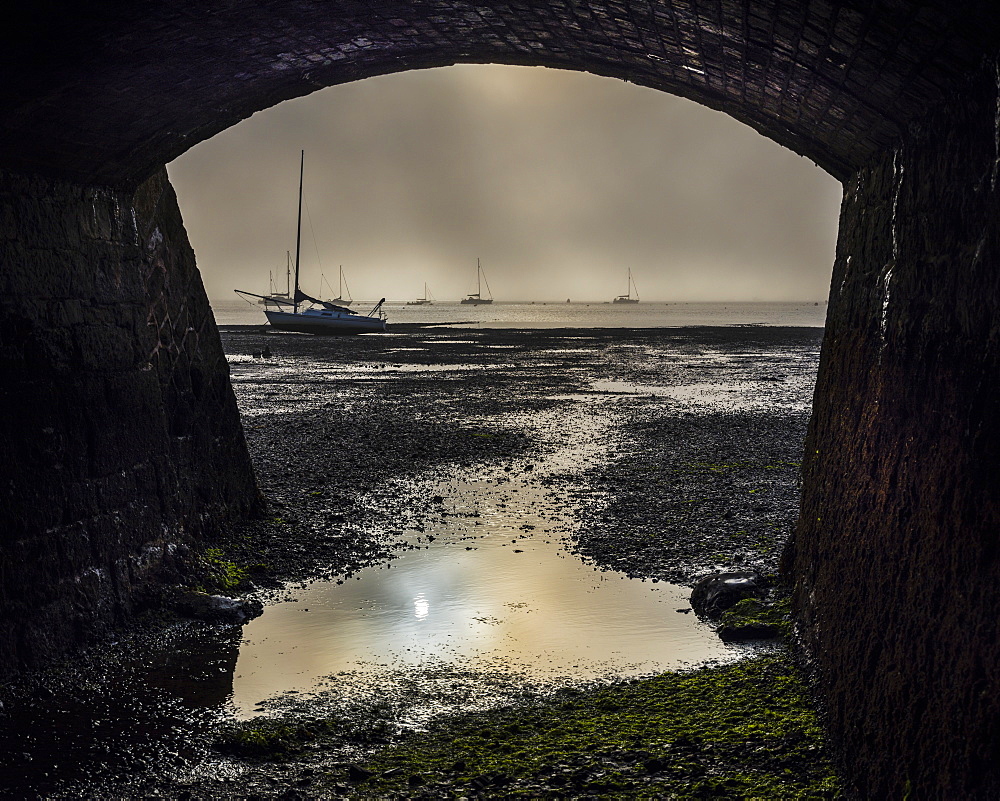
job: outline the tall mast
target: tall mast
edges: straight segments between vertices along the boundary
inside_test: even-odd
[[[286,296],[291,297],[291,263],[290,252],[286,250]]]
[[[480,260],[481,259],[477,258],[477,296],[481,298],[481,269]]]
[[[482,276],[482,280],[486,283],[488,293],[490,296],[490,301],[492,301],[492,292],[489,285],[488,281],[485,277],[485,272],[481,270],[480,266],[480,272]],[[477,261],[477,267],[478,265],[478,259]]]
[[[300,163],[300,181],[298,203],[297,233],[296,238],[295,279],[295,293],[293,297],[293,305],[294,313],[297,313],[298,307],[300,257],[301,225],[302,197],[304,166],[304,151],[302,149]]]

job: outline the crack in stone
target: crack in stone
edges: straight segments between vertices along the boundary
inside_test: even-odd
[[[892,206],[891,226],[892,248],[892,258],[883,271],[882,280],[882,303],[880,327],[883,350],[887,344],[887,334],[888,312],[891,296],[891,285],[894,269],[898,261],[898,235],[897,214],[899,198],[904,175],[904,168],[900,163],[900,149],[896,148],[893,155],[893,171],[895,185]]]

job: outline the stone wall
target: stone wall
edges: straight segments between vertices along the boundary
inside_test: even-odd
[[[855,795],[862,798],[1000,798],[1000,404],[1000,74],[991,63],[963,97],[911,129],[905,144],[880,156],[846,183],[827,329],[804,465],[804,499],[794,547],[787,564],[796,579],[795,611],[828,708],[831,731]]]
[[[133,192],[91,188],[0,172],[0,468],[0,505],[5,527],[0,533],[0,672],[43,662],[74,644],[92,640],[133,612],[154,579],[177,570],[184,543],[203,535],[230,515],[250,512],[262,504],[254,480],[218,334],[166,172],[162,170]]]

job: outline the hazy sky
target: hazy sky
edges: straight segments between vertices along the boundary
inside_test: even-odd
[[[234,288],[267,292],[269,269],[284,282],[285,250],[294,251],[299,152],[306,150],[301,285],[310,294],[318,293],[321,270],[336,290],[340,263],[354,298],[410,299],[422,294],[424,281],[438,300],[455,300],[475,289],[475,264],[480,257],[496,300],[606,300],[626,291],[626,268],[631,268],[642,300],[825,300],[829,290],[841,186],[821,169],[730,118],[680,98],[613,79],[539,68],[467,65],[379,77],[328,89],[269,109],[199,145],[168,166],[210,298],[232,301]]]

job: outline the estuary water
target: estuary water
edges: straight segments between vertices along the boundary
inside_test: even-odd
[[[608,302],[497,302],[481,306],[463,305],[457,302],[438,302],[428,305],[412,306],[402,302],[386,302],[383,307],[391,324],[448,323],[464,327],[497,328],[644,328],[698,326],[791,326],[824,327],[827,307],[825,303],[661,303],[615,304]],[[212,305],[218,325],[267,325],[262,306],[240,300],[213,300]],[[370,311],[377,301],[355,301],[350,308],[363,313]]]

